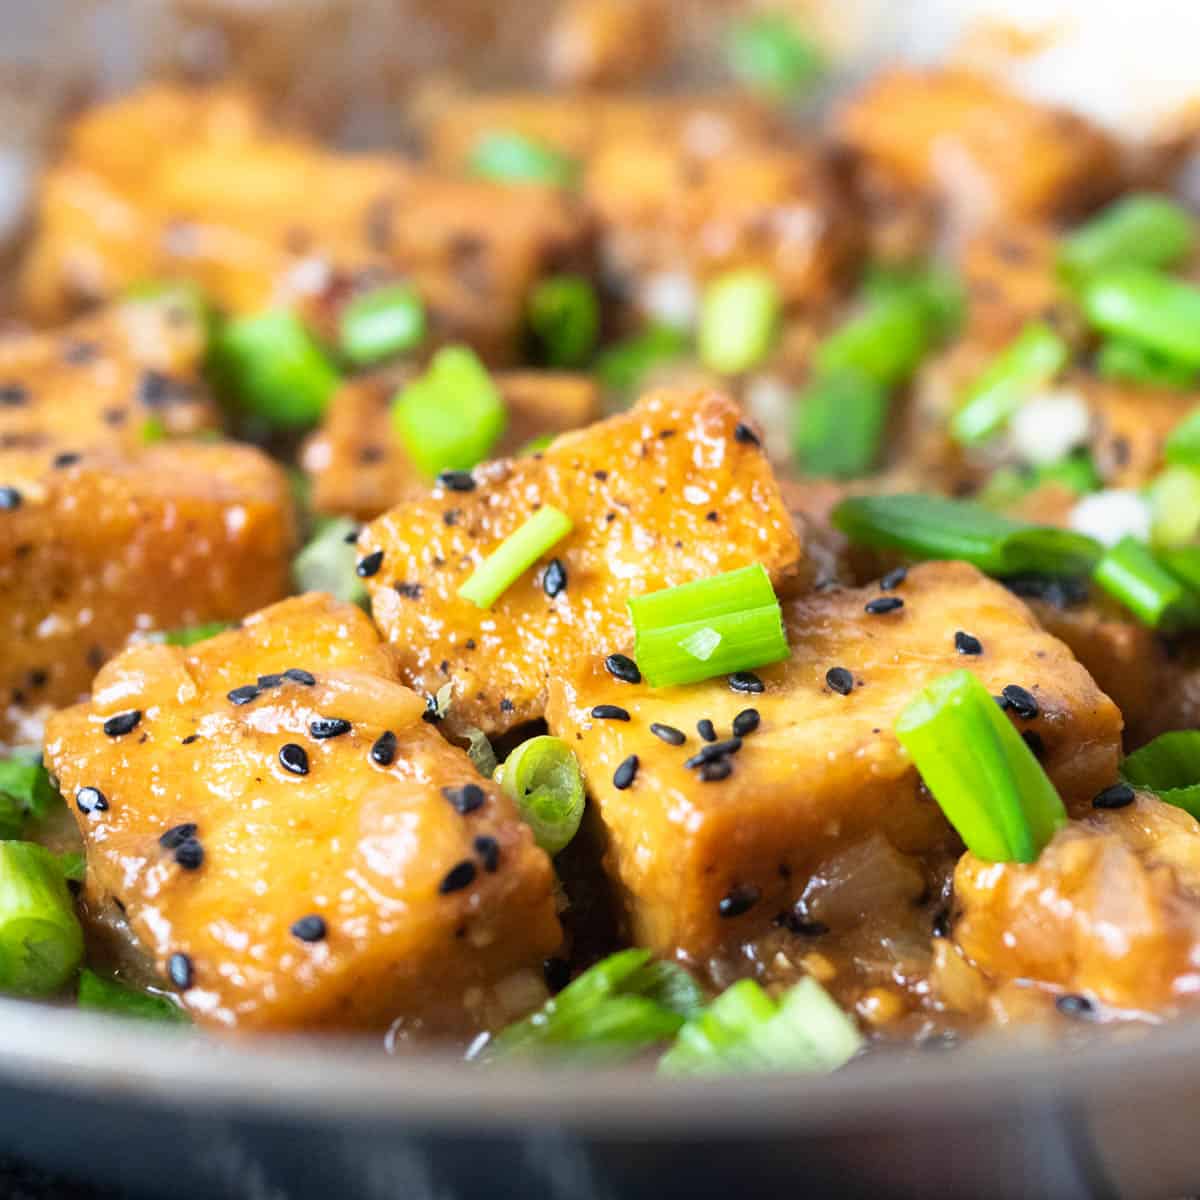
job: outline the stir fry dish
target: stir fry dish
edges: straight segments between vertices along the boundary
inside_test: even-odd
[[[364,1033],[394,1053],[436,1045],[475,1062],[644,1063],[665,1074],[837,1070],[853,1059],[1010,1033],[1086,1041],[1190,1016],[1200,947],[1200,222],[1171,187],[1180,149],[1136,144],[960,67],[885,70],[818,110],[804,106],[822,65],[799,31],[778,15],[734,30],[731,84],[689,94],[636,90],[645,70],[564,42],[562,91],[447,91],[412,109],[407,149],[352,153],[282,121],[249,89],[160,83],[78,112],[41,176],[0,345],[0,990],[20,996],[221,1033]],[[600,49],[641,35],[604,27]]]

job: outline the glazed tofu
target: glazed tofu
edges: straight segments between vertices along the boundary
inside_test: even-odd
[[[47,451],[0,451],[0,480],[6,500],[0,512],[0,635],[6,648],[0,678],[0,741],[36,743],[47,710],[77,701],[86,693],[96,670],[134,634],[235,618],[287,594],[294,537],[291,501],[285,472],[258,451],[245,446],[175,442],[128,453],[94,450],[46,466]]]
[[[400,381],[395,377],[373,376],[347,381],[333,398],[321,429],[307,441],[301,460],[313,483],[313,506],[317,512],[347,515],[366,522],[408,497],[425,492],[430,484],[411,463],[392,427],[389,411]],[[600,416],[600,396],[597,384],[590,376],[563,372],[535,371],[499,371],[493,376],[508,410],[508,426],[498,452],[515,454],[533,438],[543,434],[555,434],[586,425]]]
[[[625,603],[629,597],[759,562],[780,582],[798,576],[803,553],[775,480],[754,433],[742,423],[736,404],[718,392],[652,392],[629,412],[559,438],[539,457],[496,462],[476,470],[470,492],[439,486],[427,497],[400,504],[363,530],[358,543],[375,621],[397,653],[403,681],[430,696],[451,683],[450,725],[474,725],[494,735],[542,715],[548,680],[585,657],[627,650],[632,637]],[[456,594],[475,568],[543,504],[555,505],[570,517],[574,529],[510,586],[487,612]],[[548,596],[544,567],[556,559],[565,572],[566,584]]]
[[[836,139],[857,158],[915,192],[934,194],[948,210],[953,226],[972,228],[993,220],[1033,220],[1076,215],[1108,197],[1120,187],[1122,168],[1119,149],[1105,133],[1077,115],[1032,103],[981,76],[961,69],[919,70],[897,68],[878,75],[844,107],[837,122]]]
[[[397,157],[334,154],[315,143],[270,129],[258,108],[237,93],[149,90],[90,112],[68,134],[65,155],[44,176],[38,204],[38,230],[22,272],[21,298],[33,318],[49,322],[143,278],[182,277],[198,282],[220,306],[243,313],[278,304],[294,304],[332,322],[340,305],[362,285],[397,278],[412,279],[424,297],[435,339],[467,340],[487,356],[500,359],[517,354],[527,292],[541,274],[579,266],[588,256],[588,225],[575,201],[555,191],[450,179],[415,168]],[[137,170],[131,169],[125,142],[132,136],[149,139]]]
[[[102,670],[89,702],[54,715],[47,732],[46,761],[71,805],[87,852],[86,905],[97,916],[119,904],[132,933],[199,1023],[257,1030],[362,1030],[461,1035],[511,1017],[503,997],[531,989],[520,977],[540,978],[541,962],[560,942],[549,863],[501,790],[478,775],[468,758],[423,721],[424,701],[397,682],[393,657],[360,609],[311,593],[257,612],[235,630],[186,648],[157,645],[134,646]]]
[[[1113,810],[1096,810],[1057,833],[1035,864],[985,863],[966,853],[955,871],[954,894],[959,912],[953,926],[953,939],[968,960],[995,986],[1017,981],[1062,993],[1079,994],[1101,1005],[1133,1013],[1167,1013],[1195,997],[1200,946],[1200,826],[1188,813],[1142,793],[1128,806]]]
[[[572,672],[553,676],[546,718],[552,733],[567,740],[580,759],[592,801],[609,840],[604,863],[623,896],[634,941],[697,964],[761,934],[802,895],[823,864],[862,840],[881,834],[900,854],[916,856],[944,850],[953,834],[891,731],[896,718],[917,691],[937,677],[966,665],[995,693],[1013,682],[1032,691],[1041,710],[1037,718],[1015,722],[1040,738],[1042,762],[1066,800],[1082,804],[1114,777],[1120,752],[1121,715],[1062,644],[1042,631],[1020,600],[966,564],[940,563],[913,567],[895,592],[881,593],[878,587],[822,591],[784,604],[791,660],[755,672],[765,687],[761,694],[736,693],[724,678],[683,688],[655,689],[614,680],[597,657],[584,658]],[[706,779],[685,761],[704,748],[697,721],[711,719],[719,739],[730,738],[737,714],[752,708],[760,720],[731,758],[729,776]],[[955,651],[957,629],[981,639],[983,654],[966,658]],[[905,601],[896,612],[870,615],[863,606],[884,593]],[[849,695],[833,690],[826,676],[832,667],[843,667],[854,679]],[[595,719],[593,708],[609,702],[629,711],[630,721]],[[677,746],[654,735],[652,722],[680,730],[688,740]],[[617,768],[635,755],[638,765],[632,785],[618,788]]]

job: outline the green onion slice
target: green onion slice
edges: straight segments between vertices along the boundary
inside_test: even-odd
[[[166,426],[161,417],[153,415],[143,421],[140,430],[140,441],[143,446],[151,446],[166,440],[168,433]]]
[[[437,351],[427,371],[399,391],[392,404],[391,415],[394,427],[411,461],[431,479],[446,470],[469,470],[487,457],[507,427],[507,413],[500,391],[474,352],[466,347],[454,346]]]
[[[765,568],[757,564],[627,600],[635,632],[635,656],[643,676],[652,687],[675,686],[758,667],[786,659],[789,653],[780,606]]]
[[[489,1061],[552,1055],[561,1060],[594,1063],[623,1061],[654,1045],[671,1039],[687,1019],[699,1013],[704,1003],[704,993],[684,969],[672,963],[651,961],[649,950],[631,949],[612,954],[588,969],[530,1017],[506,1028],[493,1040],[470,1056]]]
[[[776,1003],[755,980],[745,979],[730,986],[702,1012],[685,1023],[672,1047],[660,1060],[659,1071],[669,1075],[722,1074],[772,1071],[829,1072],[845,1064],[864,1046],[864,1040],[853,1021],[813,977],[806,977],[789,989]]]
[[[541,507],[479,564],[468,579],[458,590],[458,595],[484,609],[489,609],[511,584],[553,546],[566,537],[574,527],[570,517],[554,506],[546,504]]]
[[[797,464],[807,475],[847,479],[857,478],[869,473],[879,460],[890,398],[884,388],[868,376],[852,371],[840,371],[816,379],[802,396],[798,407],[794,447]]]
[[[0,990],[19,995],[48,995],[61,989],[77,970],[84,954],[83,935],[58,857],[39,844],[20,841],[4,841],[0,843]]]
[[[426,317],[424,305],[418,292],[409,284],[397,283],[378,288],[355,297],[342,310],[339,321],[339,350],[342,357],[355,367],[366,367],[414,350],[423,342],[426,332]]]
[[[1173,575],[1195,591],[1200,593],[1200,546],[1188,546],[1181,548],[1172,548],[1163,550],[1156,555],[1158,561]]]
[[[1065,367],[1070,357],[1070,349],[1062,337],[1047,325],[1036,323],[1027,326],[992,362],[971,387],[951,419],[951,434],[962,445],[976,445],[989,439],[1002,429],[1027,397],[1045,385]]]
[[[84,854],[77,852],[67,852],[59,855],[59,864],[65,879],[69,882],[83,883],[85,877],[86,869],[86,860]]]
[[[1162,565],[1145,545],[1131,536],[1127,536],[1107,551],[1096,567],[1093,577],[1096,583],[1136,615],[1143,623],[1152,628],[1172,631],[1200,626],[1200,596]]]
[[[174,1023],[188,1023],[189,1019],[186,1013],[168,997],[135,988],[115,979],[102,976],[85,967],[80,973],[77,1001],[80,1008],[144,1020],[163,1021]]]
[[[549,447],[555,439],[555,434],[543,433],[531,438],[516,451],[515,457],[531,457],[541,453]]]
[[[664,324],[652,324],[640,332],[603,350],[595,360],[595,373],[606,392],[626,398],[640,388],[647,375],[657,368],[685,355],[690,345],[689,335],[676,327]]]
[[[355,570],[358,558],[355,541],[359,525],[347,518],[327,518],[319,522],[314,535],[293,560],[292,569],[293,579],[299,592],[325,592],[340,600],[365,606],[367,602],[367,591]]]
[[[1189,730],[1164,733],[1123,760],[1120,776],[1131,786],[1153,792],[1163,801],[1183,809],[1200,820],[1200,731]]]
[[[1192,410],[1180,423],[1176,425],[1166,440],[1164,451],[1165,457],[1168,463],[1196,468],[1200,468],[1200,406]]]
[[[1194,541],[1200,533],[1200,471],[1186,466],[1169,466],[1152,481],[1148,491],[1151,514],[1151,540],[1156,547],[1182,546]]]
[[[580,172],[579,164],[572,158],[541,142],[516,132],[494,131],[484,135],[474,146],[468,162],[468,170],[478,177],[505,183],[534,183],[560,187],[571,187],[577,182]]]
[[[1103,341],[1095,360],[1096,371],[1105,378],[1137,385],[1180,390],[1186,390],[1195,386],[1197,378],[1196,370],[1179,364],[1133,342],[1114,338]]]
[[[781,300],[775,280],[765,271],[747,268],[722,274],[707,285],[702,295],[697,340],[699,359],[709,369],[722,374],[735,375],[755,367],[767,357],[775,340],[781,314]]]
[[[895,724],[895,734],[912,759],[930,792],[972,853],[986,861],[1032,863],[1055,832],[1066,824],[1067,815],[1055,787],[1021,736],[980,681],[970,671],[960,670],[935,679],[906,706]]]
[[[536,285],[527,303],[527,322],[548,365],[560,368],[577,367],[586,362],[595,348],[600,328],[600,309],[595,290],[589,280],[579,275],[563,275],[545,279]]]
[[[958,276],[940,264],[928,264],[917,267],[887,267],[875,266],[868,269],[862,286],[868,301],[876,304],[888,302],[898,297],[905,303],[916,301],[923,308],[931,336],[936,340],[943,340],[957,333],[965,318],[967,303],[963,285]]]
[[[1128,195],[1110,205],[1063,240],[1060,247],[1058,259],[1060,267],[1068,279],[1077,281],[1107,268],[1132,265],[1151,268],[1172,266],[1190,253],[1195,241],[1195,223],[1187,211],[1165,196],[1144,193]]]
[[[539,736],[522,742],[494,772],[494,779],[515,802],[522,818],[532,829],[536,843],[552,857],[562,851],[578,831],[584,813],[584,784],[578,760],[567,744],[557,737]]]
[[[276,429],[302,429],[319,421],[341,381],[338,372],[296,314],[285,311],[272,311],[259,315],[234,318],[224,323],[216,336],[211,357],[212,368],[219,388],[228,393],[248,416]]]
[[[0,838],[10,839],[19,837],[26,818],[41,820],[62,803],[60,795],[51,783],[49,774],[39,757],[29,754],[15,754],[9,757],[0,758],[0,806],[4,819],[4,831],[0,833]]]
[[[233,623],[224,621],[214,621],[168,631],[161,636],[164,644],[186,647],[209,639],[231,628]]]
[[[842,501],[833,511],[832,522],[855,543],[901,551],[919,558],[968,561],[989,574],[1001,577],[1028,573],[1058,576],[1076,576],[1088,573],[1103,554],[1100,544],[1083,534],[1019,521],[993,512],[976,503],[923,494],[898,494],[854,497]]]
[[[1112,337],[1126,339],[1187,367],[1200,369],[1200,287],[1142,267],[1117,267],[1097,274],[1086,281],[1081,292],[1082,307],[1091,324]]]
[[[733,76],[748,87],[778,101],[788,101],[804,96],[822,79],[826,70],[826,57],[815,42],[801,31],[792,17],[783,12],[764,12],[745,17],[729,28],[724,47],[727,66]]]

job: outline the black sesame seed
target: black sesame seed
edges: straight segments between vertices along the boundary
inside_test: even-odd
[[[741,737],[734,737],[723,741],[715,742],[702,746],[696,754],[685,760],[685,767],[692,768],[720,760],[738,752],[742,747],[743,743]]]
[[[983,653],[983,646],[979,639],[959,629],[954,636],[954,643],[957,653],[961,655],[976,656]]]
[[[1117,783],[1104,789],[1094,797],[1092,803],[1094,808],[1101,809],[1120,809],[1132,804],[1135,798],[1135,793],[1132,787],[1124,783]]]
[[[161,847],[167,850],[174,850],[186,842],[194,838],[198,828],[195,823],[189,822],[171,827],[161,835],[158,840]]]
[[[376,764],[382,766],[390,766],[394,760],[397,746],[397,736],[391,731],[385,731],[380,735],[372,746],[369,755],[371,760]]]
[[[27,403],[29,399],[28,389],[19,383],[0,384],[0,406],[7,407],[18,407]]]
[[[1021,736],[1023,740],[1035,757],[1040,758],[1045,754],[1045,745],[1041,735],[1035,730],[1027,729],[1021,731]]]
[[[732,918],[742,915],[750,910],[760,899],[761,892],[755,885],[734,885],[718,904],[719,915],[723,918]]]
[[[805,918],[802,914],[793,910],[782,915],[780,922],[790,932],[799,936],[814,937],[822,936],[829,932],[829,926],[822,922]]]
[[[383,550],[377,550],[367,555],[358,562],[355,569],[358,576],[363,578],[372,577],[380,570],[383,560]]]
[[[481,787],[473,783],[469,783],[458,787],[442,787],[442,794],[456,811],[463,815],[469,814],[483,806],[486,800],[486,794]]]
[[[593,707],[590,714],[593,718],[623,721],[627,722],[631,719],[629,711],[614,704],[600,704]]]
[[[542,581],[543,590],[548,597],[554,598],[566,589],[568,580],[567,571],[560,559],[554,558],[547,566],[543,574]]]
[[[489,873],[495,873],[498,869],[500,858],[500,844],[494,837],[487,835],[482,835],[475,838],[473,842],[473,848],[483,864],[485,870]]]
[[[114,738],[129,734],[139,723],[142,716],[141,710],[134,709],[111,717],[104,721],[102,729],[105,735]]]
[[[826,673],[825,677],[826,683],[831,690],[843,696],[849,695],[855,684],[853,675],[848,669],[841,667],[831,667]]]
[[[1008,707],[1019,717],[1023,719],[1036,719],[1040,713],[1040,709],[1037,699],[1027,689],[1015,684],[1011,684],[1004,687],[1001,693]]]
[[[765,686],[758,676],[750,672],[736,672],[728,677],[728,684],[734,692],[756,694],[764,692]]]
[[[475,865],[471,860],[462,860],[453,867],[443,878],[439,884],[438,890],[440,894],[447,894],[467,888],[474,882],[477,873]]]
[[[106,811],[109,807],[108,801],[104,794],[96,787],[86,786],[77,790],[75,800],[80,811],[88,815],[98,811]]]
[[[307,686],[313,686],[317,683],[314,675],[306,670],[295,668],[289,668],[283,673],[285,678],[291,681]]]
[[[571,975],[570,965],[566,959],[558,956],[553,956],[543,961],[543,977],[547,988],[552,994],[556,994],[564,989],[570,981]]]
[[[257,699],[260,693],[257,685],[242,685],[227,693],[227,698],[235,705],[241,706],[249,703]]]
[[[632,684],[640,683],[642,678],[641,673],[634,660],[623,654],[614,653],[607,656],[605,660],[605,666],[609,673],[619,680]]]
[[[53,467],[56,469],[64,469],[78,463],[81,458],[81,454],[74,452],[64,452],[56,455],[53,460]]]
[[[864,607],[864,611],[871,615],[881,615],[894,612],[904,607],[904,602],[902,598],[891,596],[873,598]]]
[[[760,722],[760,714],[755,708],[747,708],[736,715],[732,723],[732,732],[737,737],[745,737],[759,728]]]
[[[284,677],[282,673],[271,673],[258,676],[256,681],[258,688],[263,690],[272,689],[281,686],[284,681]]]
[[[636,778],[639,765],[639,759],[637,755],[630,755],[618,765],[613,776],[613,785],[619,790],[624,790],[630,787]]]
[[[201,866],[204,860],[204,852],[201,843],[194,838],[189,838],[182,841],[174,850],[175,861],[183,868],[187,870],[196,870]]]
[[[172,954],[168,960],[167,969],[170,980],[178,989],[187,990],[192,986],[194,979],[194,969],[191,959],[185,954],[177,952]]]
[[[10,486],[0,486],[0,511],[12,511],[18,509],[23,501],[20,492]]]
[[[651,733],[667,744],[675,746],[683,745],[686,741],[686,733],[672,726],[660,723],[652,723],[649,727]]]
[[[476,488],[476,482],[472,475],[469,471],[453,470],[447,470],[440,473],[437,477],[437,483],[449,490],[457,492],[470,492]]]
[[[761,446],[761,442],[758,436],[750,426],[740,421],[736,426],[734,432],[734,439],[740,443],[757,446]]]
[[[697,730],[701,738],[705,741],[711,743],[716,741],[718,736],[713,723],[710,719],[704,718],[697,722]]]
[[[299,940],[306,943],[315,943],[324,940],[327,934],[327,927],[324,918],[316,914],[311,914],[300,918],[291,925],[290,932]]]
[[[398,581],[393,584],[394,590],[400,595],[408,599],[419,600],[423,593],[423,587],[421,583],[417,582]]]
[[[306,775],[309,770],[309,763],[307,753],[302,746],[294,743],[286,743],[281,747],[278,755],[280,763],[288,772],[298,775]]]
[[[350,732],[352,727],[351,722],[343,718],[329,717],[316,717],[309,722],[309,731],[312,737],[319,740],[333,738]]]
[[[1078,1019],[1088,1019],[1093,1017],[1097,1011],[1093,1002],[1087,997],[1081,994],[1069,993],[1060,996],[1056,999],[1055,1006],[1058,1012],[1065,1016]]]
[[[704,782],[714,782],[726,779],[732,772],[733,766],[731,761],[727,757],[708,762],[701,765],[697,773],[698,778]]]
[[[906,580],[908,572],[908,568],[904,566],[899,566],[886,573],[880,580],[880,585],[881,590],[893,590],[899,586]]]
[[[443,719],[443,715],[439,707],[437,699],[435,695],[427,694],[425,698],[425,707],[421,715],[421,719],[426,723],[433,724],[439,723]]]
[[[360,529],[356,528],[348,532],[343,539],[344,543],[352,545],[356,543],[361,531]]]
[[[1061,578],[1029,575],[1008,578],[1003,581],[1005,586],[1015,594],[1023,598],[1041,599],[1057,609],[1066,609],[1086,602],[1089,594],[1088,582],[1083,579]]]
[[[160,407],[167,401],[172,389],[172,382],[169,377],[159,371],[152,369],[148,369],[143,372],[139,382],[138,393],[138,400],[147,407]]]

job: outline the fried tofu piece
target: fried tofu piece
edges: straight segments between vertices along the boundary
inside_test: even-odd
[[[1018,980],[1066,993],[1077,994],[1119,1010],[1165,1014],[1193,998],[1200,945],[1200,826],[1190,814],[1143,794],[1123,809],[1094,811],[1058,832],[1034,864],[984,863],[967,853],[955,871],[954,894],[960,912],[952,928],[955,943],[994,986]]]
[[[799,574],[803,554],[765,455],[732,400],[717,392],[663,392],[650,393],[629,412],[561,437],[537,458],[499,461],[475,470],[475,488],[467,493],[436,486],[430,496],[401,504],[361,531],[358,546],[374,570],[366,579],[375,620],[397,653],[403,681],[428,695],[452,682],[451,725],[473,725],[495,734],[542,715],[548,680],[588,656],[627,649],[630,638],[627,598],[760,561],[777,582]],[[476,566],[543,504],[555,505],[573,520],[574,529],[484,611],[456,594]],[[567,584],[553,596],[545,594],[543,566],[554,558],[565,570]]]
[[[1120,150],[1108,135],[1078,115],[1030,102],[983,76],[958,68],[923,70],[898,68],[878,74],[844,107],[837,120],[836,137],[853,155],[917,192],[932,193],[948,208],[955,224],[973,228],[991,220],[1036,220],[1080,214],[1117,191],[1123,178]]]
[[[86,904],[96,914],[121,905],[133,933],[197,1021],[210,1026],[256,1030],[360,1030],[463,1034],[505,1019],[504,984],[523,973],[535,975],[560,940],[549,862],[501,789],[478,776],[469,759],[422,720],[423,700],[397,682],[393,657],[360,609],[311,593],[256,612],[239,629],[187,647],[134,646],[99,674],[91,701],[54,715],[47,731],[46,760],[72,806],[87,852]],[[106,736],[105,719],[139,712],[134,732]]]
[[[288,593],[295,524],[285,472],[260,452],[247,446],[175,442],[128,454],[95,449],[59,467],[45,465],[46,452],[0,451],[0,483],[18,498],[0,512],[0,635],[6,648],[0,679],[0,741],[35,743],[48,709],[72,703],[85,694],[97,669],[134,634],[237,618]]]
[[[1184,391],[1088,377],[1082,388],[1092,416],[1090,447],[1099,474],[1107,486],[1121,488],[1141,488],[1163,468],[1166,441],[1174,428],[1200,404],[1200,391]]]
[[[336,320],[336,310],[361,285],[399,277],[414,281],[426,303],[435,340],[466,340],[491,359],[513,358],[519,347],[527,291],[542,274],[585,264],[590,246],[588,224],[576,200],[548,188],[521,188],[448,178],[415,168],[398,157],[335,154],[310,141],[271,130],[250,101],[227,94],[153,89],[88,114],[68,137],[66,154],[43,178],[38,207],[38,230],[22,271],[21,300],[35,320],[51,321],[143,278],[182,277],[197,282],[222,306],[240,313],[288,302],[310,310],[313,317]],[[107,149],[151,127],[158,131],[136,171],[129,169],[129,153],[116,153],[111,171]]]
[[[796,902],[822,864],[860,841],[881,833],[901,854],[917,856],[943,850],[953,835],[892,732],[895,719],[918,690],[945,673],[967,666],[995,693],[1014,682],[1038,697],[1040,716],[1015,722],[1041,737],[1043,764],[1066,800],[1084,803],[1115,775],[1120,751],[1121,715],[1062,644],[1042,631],[1021,601],[965,563],[933,563],[912,568],[894,595],[905,602],[900,611],[871,616],[863,605],[881,594],[877,587],[822,591],[784,604],[791,659],[756,671],[766,689],[760,694],[740,694],[723,679],[687,687],[658,689],[613,680],[597,657],[584,659],[572,673],[553,676],[546,722],[575,749],[608,841],[605,865],[621,890],[635,942],[698,963],[761,934]],[[705,780],[684,762],[706,744],[696,734],[699,719],[712,720],[719,738],[730,738],[736,714],[753,707],[761,720],[731,759],[729,777]],[[954,634],[961,628],[982,640],[983,654],[966,659],[956,652]],[[835,665],[852,673],[855,688],[845,696],[830,687],[826,674]],[[618,789],[614,772],[633,754],[639,763],[633,785]],[[630,721],[594,719],[592,709],[607,702],[629,711]],[[670,725],[688,735],[681,747],[659,739],[650,724]]]
[[[411,495],[424,493],[430,482],[414,468],[392,427],[388,412],[400,381],[390,376],[370,376],[347,381],[332,399],[321,429],[307,441],[301,460],[313,483],[313,506],[317,512],[349,515],[362,521],[370,520]],[[515,454],[534,437],[582,427],[600,416],[600,392],[594,378],[582,374],[542,371],[500,371],[493,376],[508,410],[509,425],[498,449],[501,454]]]
[[[663,65],[669,56],[674,29],[671,22],[669,5],[660,0],[568,0],[555,16],[547,38],[546,56],[548,72],[555,82],[566,87],[611,87],[635,83]]]

